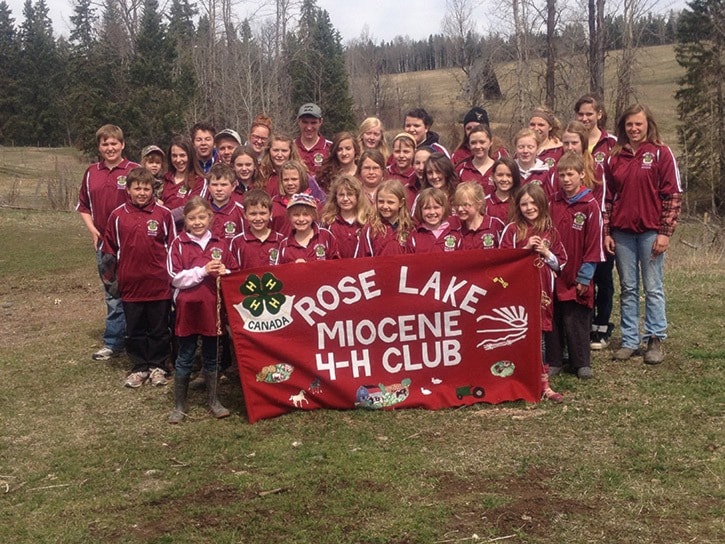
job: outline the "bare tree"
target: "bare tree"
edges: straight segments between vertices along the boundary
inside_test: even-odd
[[[617,118],[636,98],[636,94],[634,86],[634,76],[639,68],[637,56],[641,36],[635,32],[636,22],[647,13],[653,11],[660,0],[624,0],[622,5],[624,25],[622,39],[622,48],[617,69],[617,87],[615,91],[615,113]]]
[[[450,39],[454,47],[454,63],[463,72],[463,77],[455,77],[464,96],[470,105],[481,105],[485,99],[500,99],[502,95],[499,83],[491,61],[483,46],[483,40],[477,29],[475,12],[477,8],[481,8],[482,0],[446,0],[446,12],[442,24],[443,33]]]
[[[588,0],[589,54],[590,91],[595,93],[601,97],[604,97],[604,75],[605,53],[604,14],[605,4],[605,0]]]

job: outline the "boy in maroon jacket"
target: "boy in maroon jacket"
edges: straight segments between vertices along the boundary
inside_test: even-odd
[[[133,388],[139,387],[148,380],[156,387],[167,383],[164,367],[171,354],[171,334],[169,324],[171,301],[171,286],[166,266],[168,247],[177,234],[170,210],[156,203],[153,193],[154,176],[145,168],[141,167],[129,171],[126,183],[129,201],[116,208],[110,215],[105,231],[102,245],[103,257],[102,265],[104,282],[108,287],[109,292],[118,294],[123,302],[126,319],[126,351],[133,365],[124,385]]]
[[[594,290],[592,280],[597,264],[604,260],[602,215],[598,204],[591,190],[584,183],[586,175],[583,155],[567,151],[557,163],[560,189],[551,199],[550,212],[554,226],[558,231],[568,257],[568,264],[555,279],[555,293],[553,329],[546,337],[547,354],[549,358],[549,375],[555,375],[561,371],[564,340],[568,348],[571,367],[580,379],[588,379],[592,377],[590,350],[590,324],[594,302]]]
[[[100,161],[89,166],[84,175],[79,194],[79,198],[76,208],[92,237],[93,244],[100,275],[101,269],[101,252],[100,247],[109,216],[114,209],[125,202],[127,198],[126,184],[128,172],[139,165],[124,158],[123,153],[125,146],[123,131],[116,125],[103,125],[96,133]],[[125,320],[121,299],[106,292],[105,297],[107,312],[103,338],[104,346],[92,355],[93,360],[101,361],[119,356],[124,351],[125,335]]]
[[[226,239],[228,243],[237,235],[244,231],[244,206],[232,198],[237,183],[235,174],[230,166],[222,163],[215,163],[209,171],[208,193],[214,215],[211,227],[212,233],[221,239]]]
[[[300,130],[300,135],[295,141],[300,158],[306,165],[310,174],[315,176],[323,161],[329,154],[332,142],[324,138],[320,133],[320,129],[323,123],[322,111],[319,106],[313,103],[308,103],[301,106],[298,112],[297,122]]]
[[[247,226],[244,231],[233,238],[230,245],[230,249],[238,267],[242,270],[264,266],[277,265],[280,243],[284,237],[270,227],[271,220],[272,202],[271,198],[263,189],[253,189],[245,194],[245,217]]]

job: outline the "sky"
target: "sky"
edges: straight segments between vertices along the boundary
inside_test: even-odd
[[[369,34],[374,41],[389,40],[398,35],[407,36],[414,39],[422,39],[441,31],[441,23],[445,9],[445,0],[415,0],[415,2],[401,2],[393,0],[365,0],[361,1],[339,0],[317,0],[317,5],[329,13],[332,24],[340,33],[344,42],[358,38],[366,24]],[[56,33],[67,35],[70,24],[70,16],[73,12],[72,0],[46,0]],[[9,5],[17,26],[23,21],[22,8],[25,0],[5,0]],[[241,20],[246,12],[259,4],[261,0],[240,0],[234,10]],[[159,0],[160,5],[164,6],[164,0]]]

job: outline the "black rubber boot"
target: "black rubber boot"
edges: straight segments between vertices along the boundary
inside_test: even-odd
[[[227,417],[230,415],[230,411],[219,402],[218,395],[218,390],[219,386],[218,381],[218,372],[206,372],[206,381],[208,401],[209,411],[214,417],[219,419]]]
[[[174,396],[175,406],[168,420],[169,424],[177,424],[183,421],[188,411],[188,404],[187,400],[190,378],[190,376],[180,377],[177,375],[174,379]]]

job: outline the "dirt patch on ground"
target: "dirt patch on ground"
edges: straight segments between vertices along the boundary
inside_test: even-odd
[[[552,523],[557,517],[586,515],[590,516],[596,512],[596,506],[560,497],[551,488],[548,482],[552,477],[551,473],[542,468],[532,467],[521,477],[490,478],[471,476],[462,477],[449,471],[432,476],[437,480],[434,496],[453,507],[454,512],[444,533],[451,538],[462,538],[477,534],[481,537],[491,535],[519,535],[544,536],[549,534]]]
[[[119,528],[109,533],[98,528],[90,527],[91,534],[101,542],[127,542],[129,532],[142,541],[152,541],[164,535],[172,534],[183,528],[191,530],[208,530],[223,526],[242,526],[244,522],[243,518],[236,519],[227,509],[232,505],[251,499],[235,488],[218,483],[212,483],[177,498],[165,498],[149,501],[143,508],[144,515],[143,520],[126,528]],[[137,509],[140,504],[134,504],[128,508]]]

